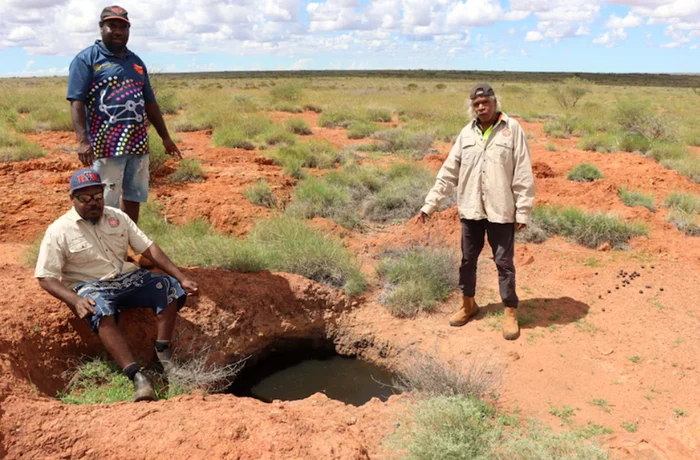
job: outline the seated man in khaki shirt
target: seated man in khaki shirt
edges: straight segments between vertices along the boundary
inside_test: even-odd
[[[198,295],[198,284],[182,273],[159,247],[147,237],[125,213],[118,209],[104,206],[103,183],[98,173],[90,169],[83,169],[74,173],[70,181],[70,192],[73,208],[54,222],[47,230],[41,244],[35,275],[43,289],[69,306],[77,316],[88,321],[93,331],[97,333],[105,347],[133,382],[136,390],[135,401],[156,399],[150,380],[140,369],[116,322],[121,308],[144,307],[152,308],[156,314],[157,325],[156,356],[167,371],[171,354],[170,345],[178,310],[184,305],[187,294]],[[149,272],[126,261],[129,245],[135,252],[144,254],[167,275]]]

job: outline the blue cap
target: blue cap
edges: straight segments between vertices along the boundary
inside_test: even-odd
[[[70,189],[71,193],[77,190],[88,187],[97,185],[104,186],[101,180],[101,178],[98,172],[92,169],[87,168],[79,170],[73,174],[70,180]]]

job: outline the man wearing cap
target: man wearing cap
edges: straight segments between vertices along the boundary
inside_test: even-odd
[[[132,352],[116,324],[121,308],[147,307],[155,310],[157,326],[157,339],[155,343],[155,355],[166,371],[170,368],[170,344],[178,311],[184,304],[187,294],[198,295],[198,285],[179,270],[162,250],[141,231],[126,213],[118,209],[104,206],[104,187],[99,173],[90,169],[83,169],[74,173],[70,181],[70,197],[74,207],[49,226],[41,243],[35,274],[41,287],[55,297],[67,304],[78,317],[87,321],[94,332],[98,334],[106,349],[135,384],[135,401],[155,399],[152,384],[136,363]],[[127,262],[127,250],[129,246],[146,255],[164,274],[153,273]]]
[[[83,165],[95,169],[105,181],[104,197],[105,205],[119,208],[121,195],[121,208],[134,222],[138,222],[140,203],[147,201],[149,174],[148,122],[152,123],[161,138],[167,154],[181,158],[181,153],[170,137],[152,89],[146,67],[141,59],[126,47],[129,38],[130,24],[127,11],[117,5],[103,8],[99,24],[102,38],[78,54],[70,64],[67,98],[70,102],[72,122],[79,142],[78,155]]]
[[[478,306],[475,301],[477,262],[487,235],[498,271],[500,296],[505,307],[502,327],[505,339],[513,340],[519,338],[519,328],[516,315],[518,297],[516,293],[515,268],[513,264],[515,232],[524,229],[528,223],[535,196],[535,187],[526,137],[519,123],[501,111],[499,102],[491,86],[486,83],[479,83],[473,87],[470,93],[470,113],[473,119],[461,132],[439,172],[434,186],[426,197],[425,204],[416,218],[417,222],[423,224],[438,207],[444,198],[457,188],[457,204],[462,230],[462,258],[459,274],[463,298],[462,307],[450,319],[450,326],[462,326],[478,313]]]

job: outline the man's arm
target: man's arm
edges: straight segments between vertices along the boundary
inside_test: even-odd
[[[78,150],[78,155],[80,160],[83,165],[88,167],[91,166],[94,161],[95,157],[93,148],[89,141],[86,124],[85,103],[79,100],[70,100],[70,111],[73,128],[79,143]]]
[[[147,117],[156,130],[158,134],[162,139],[164,148],[169,155],[174,156],[180,159],[182,158],[182,154],[176,145],[171,139],[161,112],[157,102],[146,102],[146,106],[145,106]]]
[[[64,286],[59,279],[51,277],[38,279],[40,287],[56,298],[67,304],[75,314],[82,319],[88,316],[95,314],[94,306],[95,302],[91,299],[80,297],[73,291]]]
[[[424,223],[428,216],[432,214],[439,206],[443,199],[450,194],[458,182],[461,162],[462,138],[460,133],[447,158],[438,173],[435,184],[426,197],[425,203],[417,217],[417,222]]]
[[[515,137],[514,148],[514,171],[512,185],[516,210],[516,223],[519,230],[528,224],[530,214],[534,206],[535,192],[535,184],[531,165],[530,154],[525,134],[520,126]]]
[[[169,258],[156,243],[152,243],[143,253],[147,258],[153,262],[155,266],[171,276],[177,279],[188,294],[193,295],[198,295],[198,284],[182,273],[172,262]]]

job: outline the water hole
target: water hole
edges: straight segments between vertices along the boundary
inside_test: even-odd
[[[229,387],[228,392],[237,396],[252,397],[268,403],[274,400],[297,400],[306,398],[318,392],[325,394],[328,398],[338,400],[351,405],[361,406],[375,396],[385,402],[390,395],[400,392],[392,386],[394,378],[392,373],[383,368],[362,360],[337,354],[331,344],[320,345],[309,342],[298,342],[274,347],[263,354],[256,364],[246,366],[237,377],[234,383]]]

